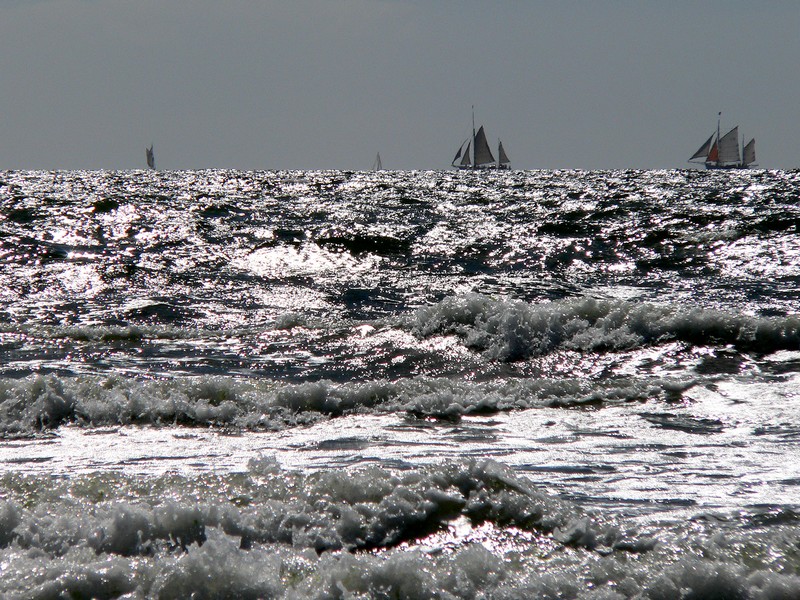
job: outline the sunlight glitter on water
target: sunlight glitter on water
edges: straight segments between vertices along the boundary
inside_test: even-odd
[[[458,173],[450,172],[252,172],[212,171],[4,173],[0,179],[0,473],[0,561],[14,557],[12,573],[0,571],[0,591],[35,589],[68,596],[83,573],[95,583],[84,596],[143,595],[159,589],[195,593],[194,580],[223,581],[233,591],[256,589],[266,597],[311,597],[322,588],[368,597],[390,575],[444,597],[551,597],[666,598],[703,594],[709,581],[732,597],[768,598],[777,587],[793,590],[797,530],[798,350],[798,173],[658,171]]]

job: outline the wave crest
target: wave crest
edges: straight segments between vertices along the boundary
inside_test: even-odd
[[[494,299],[484,295],[473,293],[447,298],[435,305],[419,309],[412,319],[412,330],[421,337],[443,334],[454,334],[464,339],[466,346],[485,352],[490,359],[511,361],[544,355],[560,349],[580,351],[618,351],[671,341],[681,341],[695,345],[731,345],[740,350],[768,353],[784,349],[800,349],[800,317],[766,318],[732,314],[715,310],[641,304],[617,300],[571,299],[533,305],[520,301]]]
[[[392,382],[384,380],[340,384],[329,381],[283,384],[270,381],[255,381],[211,376],[185,377],[168,380],[145,381],[117,376],[90,376],[62,377],[47,375],[21,379],[0,379],[0,434],[6,436],[27,435],[52,429],[67,423],[91,426],[127,425],[177,425],[208,427],[230,427],[251,430],[277,430],[348,414],[384,414],[397,412],[452,420],[468,414],[490,413],[541,407],[575,406],[589,404],[609,404],[658,398],[672,398],[695,383],[660,379],[616,379],[601,383],[578,379],[518,380],[482,383],[436,378],[419,377]]]

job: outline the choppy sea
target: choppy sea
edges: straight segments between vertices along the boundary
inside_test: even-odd
[[[518,599],[800,599],[800,171],[741,171],[277,172],[203,171],[0,171],[0,597],[11,599],[357,598]]]

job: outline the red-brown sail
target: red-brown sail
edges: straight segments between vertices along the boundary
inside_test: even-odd
[[[718,161],[719,154],[718,149],[717,142],[715,141],[709,153],[707,158],[707,162],[714,162]]]

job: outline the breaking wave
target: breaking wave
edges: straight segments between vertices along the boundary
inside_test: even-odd
[[[454,333],[462,338],[467,346],[483,352],[491,359],[511,361],[548,354],[559,349],[581,351],[619,351],[672,341],[705,346],[732,346],[742,351],[769,353],[785,349],[800,349],[800,317],[766,318],[725,313],[721,311],[587,298],[563,300],[539,304],[531,304],[520,301],[496,299],[475,293],[450,297],[432,306],[419,309],[413,319],[412,328],[421,337]]]
[[[276,430],[348,414],[405,412],[419,417],[457,419],[463,415],[547,407],[605,404],[661,398],[672,399],[694,383],[662,379],[621,379],[595,384],[582,379],[560,380],[512,380],[496,383],[478,383],[440,378],[416,378],[403,380],[336,383],[329,381],[283,384],[272,381],[255,381],[216,376],[183,377],[167,380],[141,380],[122,377],[38,375],[22,379],[0,379],[0,432],[7,436],[24,435],[55,428],[67,423],[94,426],[139,424],[232,427],[253,430]]]
[[[485,461],[430,467],[399,475],[376,467],[358,471],[302,474],[285,471],[270,456],[252,460],[248,472],[223,481],[154,479],[143,482],[111,474],[45,481],[7,475],[3,482],[11,497],[0,504],[0,588],[6,598],[100,597],[196,598],[471,598],[656,599],[685,597],[775,599],[792,597],[800,584],[795,553],[796,528],[751,529],[745,534],[724,532],[711,523],[677,524],[651,534],[586,512],[573,503],[550,496],[500,463]],[[162,489],[173,489],[175,498],[159,498]],[[782,569],[776,569],[775,556],[784,556]]]

